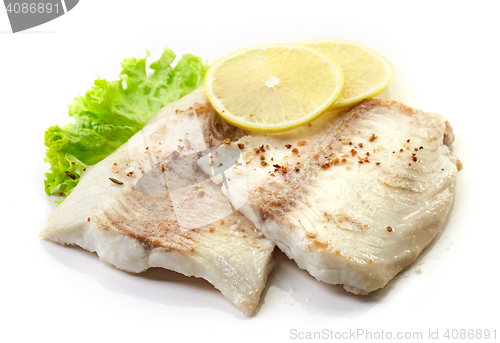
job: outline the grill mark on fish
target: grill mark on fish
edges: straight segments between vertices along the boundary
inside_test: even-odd
[[[184,254],[189,254],[194,253],[189,249],[194,245],[199,243],[199,233],[181,229],[175,218],[173,205],[168,196],[160,195],[144,194],[138,191],[134,187],[120,203],[118,206],[104,213],[104,218],[99,219],[97,223],[101,228],[109,230],[116,230],[137,240],[148,252],[156,248],[172,249]],[[198,230],[208,232],[209,228],[205,227]]]

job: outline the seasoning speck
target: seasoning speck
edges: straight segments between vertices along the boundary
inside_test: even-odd
[[[72,179],[75,180],[76,178],[76,176],[70,172],[68,171],[64,172]]]
[[[300,146],[304,146],[306,143],[306,141],[300,141],[296,143],[298,144],[296,145]]]
[[[298,149],[296,148],[295,147],[292,151],[292,153],[297,153],[295,154],[299,153]]]
[[[229,138],[225,139],[224,140],[224,144],[228,144],[227,145],[231,144],[231,139]]]
[[[291,144],[287,144],[284,146],[288,149],[289,149],[293,146]]]
[[[261,165],[263,166],[267,166],[267,162],[265,161],[261,161]]]
[[[239,143],[238,146],[239,149],[243,150],[245,146],[243,145],[245,144]]]
[[[387,226],[386,229],[388,232],[393,232],[393,228],[391,226]]]
[[[123,184],[123,182],[113,178],[109,178],[112,182],[116,184],[121,185]]]

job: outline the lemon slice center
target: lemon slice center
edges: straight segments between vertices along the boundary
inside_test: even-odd
[[[265,85],[269,88],[273,88],[274,86],[279,85],[280,82],[279,78],[278,78],[274,76],[270,76],[266,82],[265,81]]]

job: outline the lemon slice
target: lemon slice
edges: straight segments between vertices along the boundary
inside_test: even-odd
[[[339,96],[343,85],[343,74],[339,66],[325,55],[303,46],[279,44],[258,46],[241,50],[220,59],[209,68],[205,77],[205,87],[208,98],[219,114],[228,122],[243,129],[259,132],[280,132],[289,130],[314,120],[333,104]]]
[[[345,81],[341,94],[334,106],[336,108],[343,108],[352,106],[367,98],[375,97],[379,94],[387,87],[393,76],[394,71],[390,62],[382,56],[374,51],[360,44],[351,41],[339,39],[317,39],[296,43],[299,45],[306,46],[324,54],[338,63],[343,70]]]

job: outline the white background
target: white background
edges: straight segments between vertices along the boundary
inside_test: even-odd
[[[441,338],[446,329],[496,329],[500,339],[498,283],[500,226],[498,216],[500,115],[498,100],[500,92],[499,7],[496,1],[461,2],[455,1],[269,1],[112,1],[82,0],[74,9],[58,19],[22,33],[12,35],[5,10],[0,7],[0,72],[1,178],[2,192],[0,250],[0,341],[5,342],[136,342],[150,340],[157,342],[197,341],[280,342],[291,340],[290,330],[306,331],[367,329],[373,332],[421,331],[425,339],[429,331],[438,329]],[[395,67],[395,76],[384,96],[427,111],[443,114],[452,124],[456,137],[453,150],[465,167],[459,172],[456,199],[452,214],[443,232],[418,261],[403,272],[384,289],[366,297],[358,297],[345,293],[341,287],[319,283],[280,253],[276,253],[277,266],[272,275],[256,316],[248,319],[207,282],[167,271],[155,270],[139,275],[126,274],[103,263],[95,255],[78,248],[70,248],[39,240],[38,234],[55,205],[43,192],[43,179],[48,167],[44,162],[43,133],[51,125],[68,123],[67,106],[74,97],[85,92],[97,77],[117,79],[123,57],[143,57],[148,48],[156,59],[166,45],[178,54],[191,53],[213,63],[216,59],[241,48],[266,43],[292,43],[308,39],[329,37],[351,39],[372,48],[390,60]]]

